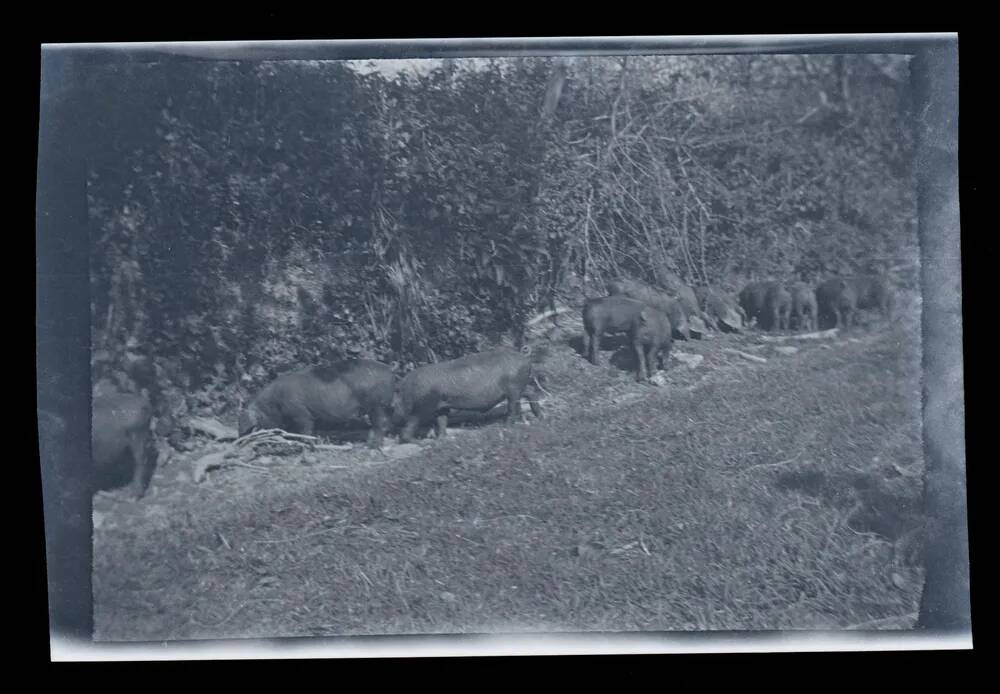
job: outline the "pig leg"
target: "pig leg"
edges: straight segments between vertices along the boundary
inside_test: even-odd
[[[526,396],[528,400],[531,411],[534,416],[539,419],[543,418],[542,410],[538,401],[538,394],[530,387],[526,392]]]
[[[408,416],[406,423],[403,428],[400,435],[400,443],[406,443],[413,440],[414,433],[420,421],[419,416],[415,414]]]
[[[373,448],[378,449],[382,447],[383,440],[389,424],[389,418],[385,408],[381,406],[377,406],[369,415],[372,421],[372,429],[370,435],[369,445]]]
[[[647,379],[647,373],[644,350],[642,346],[638,341],[633,341],[633,347],[638,363],[636,380],[640,382]]]
[[[449,410],[446,407],[438,411],[436,419],[436,438],[441,439],[447,435],[447,418]]]
[[[145,494],[152,477],[152,468],[155,462],[147,449],[146,437],[139,433],[130,434],[130,441],[129,446],[133,461],[133,475],[131,485],[132,494],[135,500],[141,499]]]
[[[507,421],[512,424],[522,417],[521,398],[521,394],[517,388],[512,385],[508,385],[506,394],[507,404]]]
[[[594,365],[598,365],[598,358],[597,354],[601,337],[600,333],[596,331],[587,334],[588,356],[589,361]]]
[[[660,350],[655,345],[651,345],[646,351],[645,356],[647,373],[649,378],[652,378],[658,369],[657,357]]]

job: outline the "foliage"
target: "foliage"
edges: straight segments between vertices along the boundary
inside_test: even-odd
[[[622,272],[657,283],[672,271],[693,284],[773,275],[806,277],[906,262],[916,254],[912,144],[905,58],[886,56],[673,56],[576,59],[560,63],[565,79],[554,112],[540,116],[554,67],[549,59],[444,61],[430,69],[388,75],[358,71],[341,62],[123,62],[89,72],[80,116],[90,125],[88,195],[92,225],[92,304],[95,347],[120,351],[130,337],[156,358],[167,388],[189,395],[189,406],[221,407],[244,396],[280,371],[309,362],[363,354],[405,368],[414,363],[449,358],[502,341],[520,341],[525,320],[561,295],[573,302]]]

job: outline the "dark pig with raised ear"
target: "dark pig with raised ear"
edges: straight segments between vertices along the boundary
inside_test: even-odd
[[[107,381],[101,381],[96,385],[92,403],[92,455],[96,476],[113,475],[120,471],[131,468],[131,490],[135,499],[141,499],[147,490],[156,464],[156,454],[152,446],[151,420],[153,414],[151,406],[146,396],[119,391],[115,385]]]
[[[521,417],[521,397],[527,397],[532,412],[538,419],[543,416],[539,401],[538,386],[530,358],[521,352],[505,348],[473,354],[460,358],[416,368],[397,383],[393,400],[394,418],[403,425],[400,437],[401,443],[411,441],[417,428],[434,420],[438,437],[446,436],[448,412],[453,409],[486,412],[506,399],[508,408],[508,420],[512,422]]]
[[[239,435],[243,436],[256,429],[278,428],[294,433],[312,435],[318,430],[334,429],[367,416],[372,427],[369,437],[371,447],[379,448],[390,423],[389,416],[393,396],[395,377],[390,367],[375,361],[359,359],[349,359],[329,364],[312,366],[281,375],[258,394],[241,413],[238,426]]]

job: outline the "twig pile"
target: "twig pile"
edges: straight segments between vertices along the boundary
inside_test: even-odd
[[[279,429],[266,429],[252,432],[237,439],[234,443],[235,448],[241,453],[250,453],[250,459],[265,455],[288,456],[314,451],[319,445],[318,437],[292,433]]]
[[[239,466],[259,471],[266,472],[268,468],[248,464],[256,459],[266,456],[288,457],[302,455],[322,450],[351,450],[351,445],[320,444],[318,437],[293,433],[278,429],[269,429],[252,432],[235,440],[229,450],[218,450],[204,456],[194,463],[192,475],[195,482],[201,482],[209,470],[233,466]]]

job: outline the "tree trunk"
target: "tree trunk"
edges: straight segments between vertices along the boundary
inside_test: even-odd
[[[918,172],[918,204],[922,270],[923,317],[924,445],[926,459],[924,498],[927,527],[925,554],[926,577],[917,626],[927,629],[968,630],[971,625],[964,435],[964,394],[962,358],[962,323],[957,141],[957,44],[951,42],[929,46],[913,59],[911,80],[917,102]]]

